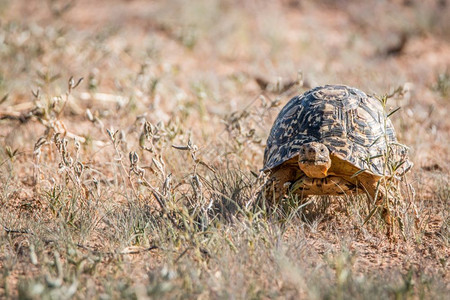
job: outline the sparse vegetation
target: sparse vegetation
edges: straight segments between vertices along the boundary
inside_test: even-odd
[[[372,11],[366,8],[372,1],[274,1],[270,2],[202,1],[66,1],[52,0],[41,6],[38,1],[2,1],[0,11],[0,298],[40,299],[255,298],[358,299],[444,299],[450,290],[449,255],[450,235],[448,77],[450,66],[450,37],[446,26],[450,7],[443,1],[409,1],[377,2]],[[386,115],[392,118],[400,141],[410,147],[410,157],[415,165],[399,184],[383,186],[394,196],[391,208],[399,230],[389,239],[381,213],[373,213],[364,195],[300,199],[294,195],[269,213],[257,200],[266,179],[260,171],[266,138],[278,110],[293,96],[317,84],[344,83],[384,97]],[[408,33],[406,42],[395,55],[377,55],[390,47],[381,37],[390,29]],[[386,153],[390,169],[402,167]]]

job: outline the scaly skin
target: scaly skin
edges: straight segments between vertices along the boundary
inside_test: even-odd
[[[330,155],[329,151],[327,147],[321,143],[315,142],[311,142],[305,144],[300,147],[300,152],[298,158],[298,163],[301,170],[310,178],[324,178],[328,176],[328,171],[331,166],[331,162]]]

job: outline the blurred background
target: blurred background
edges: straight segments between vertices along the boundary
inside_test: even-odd
[[[233,73],[259,74],[271,78],[278,76],[291,78],[301,69],[312,85],[334,82],[341,82],[375,90],[374,83],[386,88],[409,82],[433,84],[439,74],[446,74],[448,67],[448,45],[450,38],[450,5],[445,0],[353,1],[349,0],[325,1],[201,1],[117,1],[52,0],[40,1],[13,1],[1,0],[3,58],[14,51],[16,67],[8,72],[3,63],[3,77],[22,75],[44,67],[57,69],[61,72],[87,74],[98,71],[109,72],[127,63],[129,72],[135,71],[143,63],[150,61],[161,62],[178,68],[185,74],[196,75],[211,72],[210,76],[221,76]],[[104,53],[92,58],[94,44]],[[88,66],[79,62],[86,57],[90,58]],[[54,55],[46,55],[49,47],[53,47]],[[115,74],[115,78],[120,79],[128,74]],[[52,40],[53,44],[47,46],[46,39]],[[102,87],[108,87],[107,83],[102,81]]]

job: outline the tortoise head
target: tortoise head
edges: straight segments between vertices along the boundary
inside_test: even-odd
[[[331,162],[330,153],[328,149],[324,144],[316,142],[311,142],[302,145],[299,152],[298,163],[300,168],[308,177],[313,178],[323,178],[327,176],[328,169],[331,167]]]

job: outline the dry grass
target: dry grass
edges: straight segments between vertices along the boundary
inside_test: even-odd
[[[25,299],[108,298],[256,298],[369,299],[444,298],[450,290],[448,269],[450,238],[449,179],[450,161],[449,134],[450,10],[447,1],[319,1],[159,1],[0,1],[0,226],[0,297]],[[265,141],[276,112],[294,95],[318,84],[344,83],[381,96],[402,88],[388,103],[387,111],[402,107],[392,118],[401,142],[411,147],[410,157],[416,165],[402,184],[406,202],[395,209],[404,229],[392,240],[385,236],[386,226],[378,213],[370,218],[365,197],[313,198],[309,206],[294,197],[272,215],[255,204],[264,179],[260,172]],[[411,205],[417,206],[418,223]]]

